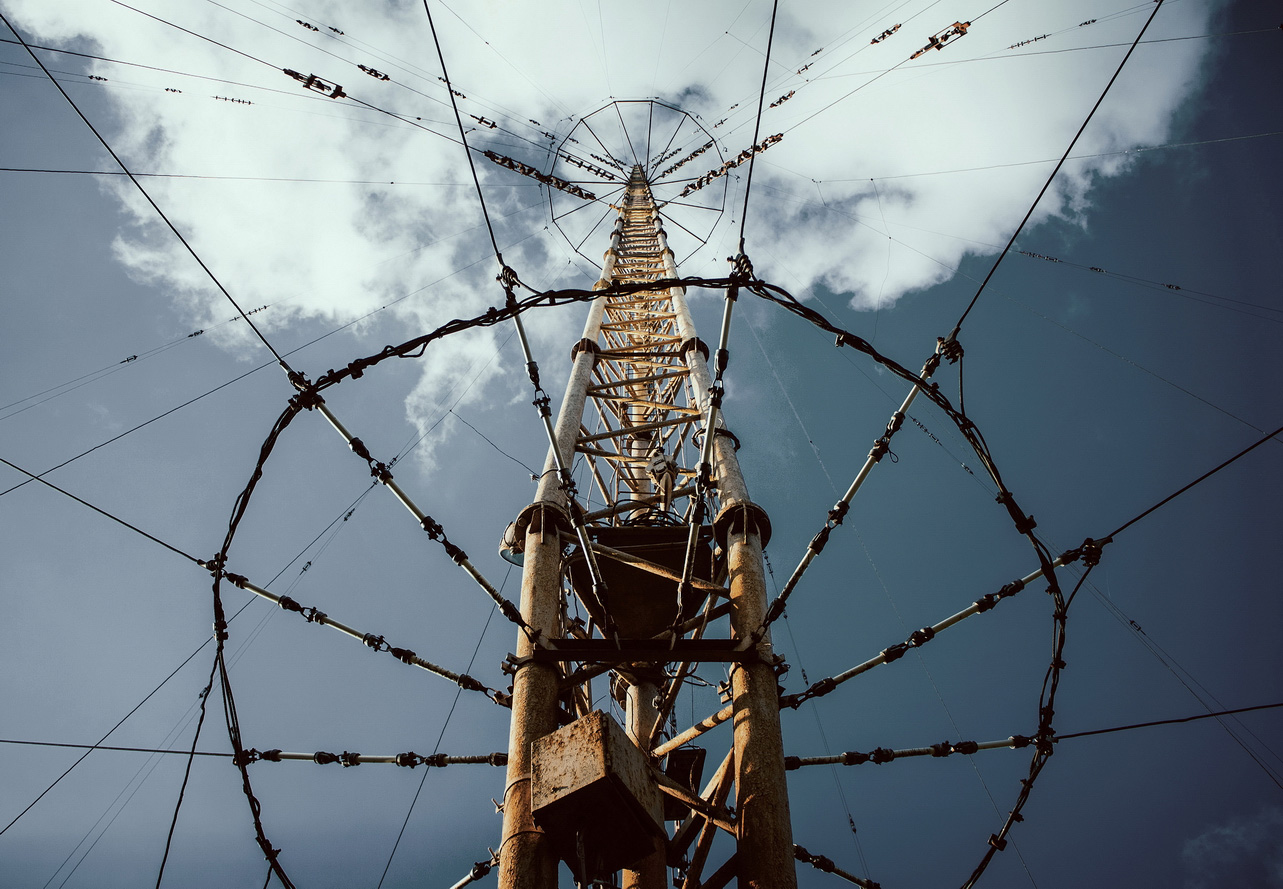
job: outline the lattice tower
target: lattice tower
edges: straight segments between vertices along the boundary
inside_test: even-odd
[[[724,885],[738,875],[740,886],[786,889],[796,885],[779,719],[778,659],[762,626],[766,605],[762,549],[771,532],[765,512],[750,500],[736,456],[739,443],[720,415],[721,385],[708,371],[709,349],[698,337],[681,287],[609,294],[592,302],[582,338],[573,349],[573,365],[536,498],[509,530],[506,544],[523,558],[522,615],[529,628],[520,634],[513,664],[513,709],[499,882],[501,889],[554,889],[560,858],[585,881],[595,876],[584,837],[596,826],[556,828],[540,799],[538,742],[568,723],[586,721],[592,704],[591,680],[609,673],[612,694],[624,707],[627,740],[639,750],[655,788],[650,815],[669,828],[655,838],[652,853],[622,864],[624,889],[662,889],[670,884],[666,866],[678,867],[684,889]],[[633,167],[596,289],[679,277],[658,210],[641,166]],[[730,664],[729,702],[719,714],[685,731],[666,731],[681,683],[701,662]],[[732,747],[708,757],[713,773],[702,787],[660,773],[689,751],[688,743],[726,720],[734,722]],[[704,878],[717,831],[733,834],[737,851]],[[587,465],[582,493],[570,479],[576,459]],[[735,293],[731,289],[721,331],[724,343]],[[653,799],[667,800],[669,818],[666,822]]]

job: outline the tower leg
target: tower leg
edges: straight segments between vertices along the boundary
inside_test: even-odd
[[[557,889],[557,859],[550,842],[535,824],[531,812],[531,742],[557,729],[558,674],[554,665],[526,663],[519,668],[514,679],[507,773],[503,809],[503,828],[498,880],[499,889]],[[521,613],[528,624],[555,636],[559,619],[560,575],[560,548],[556,522],[548,510],[537,509],[527,532],[522,580]],[[518,638],[517,655],[525,658],[533,653],[533,643],[523,634]]]
[[[761,661],[736,666],[731,675],[734,710],[734,739],[738,822],[737,851],[740,889],[796,889],[796,878],[786,780],[782,747],[777,678],[769,662]],[[731,529],[727,538],[731,598],[737,607],[732,612],[733,632],[741,639],[759,626],[765,616],[766,600],[762,551],[759,534],[751,526]],[[772,660],[769,634],[757,647],[764,660]]]
[[[651,728],[654,724],[657,714],[655,701],[660,692],[656,682],[641,680],[629,683],[627,688],[626,731],[630,738],[645,751]],[[623,871],[622,889],[667,889],[667,870],[665,849],[657,848],[655,852],[637,862],[634,867]],[[662,821],[662,806],[659,812],[652,813],[657,821]]]

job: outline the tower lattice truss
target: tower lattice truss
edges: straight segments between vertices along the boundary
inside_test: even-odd
[[[766,625],[762,549],[771,532],[765,512],[750,500],[735,454],[739,445],[720,415],[721,389],[707,368],[710,350],[697,336],[682,287],[628,291],[626,286],[679,277],[660,216],[641,166],[633,168],[596,289],[610,291],[591,304],[535,501],[509,529],[504,545],[523,562],[522,630],[511,666],[514,679],[500,879],[504,889],[554,889],[561,861],[581,885],[622,874],[623,889],[661,889],[670,885],[671,868],[683,889],[726,885],[788,887],[796,885],[779,721],[778,669]],[[684,684],[708,661],[728,667],[723,709],[687,729],[676,725],[672,709]],[[605,682],[624,712],[624,725],[594,708],[593,682]],[[695,746],[704,734],[727,722],[734,726],[713,736],[724,748]],[[729,294],[721,334],[725,340],[734,293]]]
[[[607,522],[649,508],[656,520],[693,491],[698,454],[686,447],[697,433],[702,417],[692,385],[684,350],[700,347],[684,305],[680,324],[677,303],[669,290],[606,298],[597,340],[585,338],[579,347],[595,350],[594,381],[586,390],[597,417],[585,417],[575,451],[586,456],[594,484],[609,507],[589,514],[588,521]],[[615,229],[603,279],[612,284],[646,282],[676,275],[649,189],[638,175],[631,180]],[[598,429],[589,428],[592,418]]]

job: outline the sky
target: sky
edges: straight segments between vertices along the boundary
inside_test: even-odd
[[[613,186],[550,153],[682,158],[712,138],[716,145],[656,185],[683,274],[719,278],[740,237],[757,273],[915,370],[966,308],[1136,38],[1153,3],[908,0],[904,2],[779,4],[764,102],[759,138],[784,136],[757,157],[746,209],[744,167],[683,199],[680,186],[752,145],[772,4],[655,5],[644,21],[619,4],[544,3],[536,15],[487,1],[430,6],[470,143],[581,184],[607,202]],[[1054,553],[1106,534],[1279,426],[1277,245],[1281,242],[1278,23],[1263,3],[1166,0],[960,329],[965,358],[936,377],[984,433],[1004,478]],[[389,2],[356,15],[349,4],[190,0],[162,5],[5,0],[2,10],[36,52],[173,225],[275,348],[310,378],[501,301],[495,258],[422,4]],[[234,501],[291,389],[268,351],[10,32],[0,46],[3,331],[0,458],[46,479],[184,552],[206,559],[221,546]],[[187,750],[210,669],[211,578],[188,560],[52,490],[0,466],[0,553],[6,566],[0,634],[0,828],[0,884],[18,886],[130,886],[155,881],[184,771],[184,757],[96,750],[18,818],[84,751],[11,742],[93,744],[154,690],[104,744]],[[1066,734],[1282,701],[1277,552],[1279,443],[1271,441],[1116,536],[1071,608],[1055,726]],[[1012,836],[980,885],[1283,886],[1283,712],[1269,711],[1060,741]],[[775,629],[789,693],[843,670],[1038,567],[949,418],[919,402]],[[513,631],[317,415],[302,415],[279,441],[232,548],[228,569],[497,688]],[[547,450],[510,325],[461,334],[330,390],[327,401],[508,598],[520,581],[495,551],[502,529],[534,495],[530,472]],[[799,319],[743,297],[735,307],[726,409],[752,494],[771,516],[770,574],[781,585],[906,392],[903,382]],[[504,750],[506,710],[229,589],[231,678],[246,744],[262,749],[473,754]],[[266,830],[298,886],[449,886],[498,843],[502,769],[467,764],[432,770],[287,762],[250,767]],[[785,751],[800,756],[1032,734],[1050,647],[1050,599],[1038,584],[912,653],[784,716]],[[1028,751],[790,772],[794,841],[888,887],[962,884],[1015,800]],[[533,289],[592,286],[613,213],[472,155],[502,257]],[[165,871],[170,886],[261,885],[265,872],[235,768],[214,756],[194,761]],[[525,316],[546,387],[557,402],[585,311],[577,304]],[[719,708],[713,664],[677,708],[681,728]],[[715,338],[721,294],[691,292],[702,338]],[[230,750],[217,690],[198,747]],[[953,22],[971,22],[966,35],[912,60],[908,56]],[[344,99],[309,91],[283,68],[343,86]],[[841,885],[837,879],[799,865],[801,886]]]

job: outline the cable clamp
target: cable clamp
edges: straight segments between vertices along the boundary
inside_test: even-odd
[[[484,692],[490,691],[483,683],[467,674],[461,674],[456,681],[459,686],[465,690]]]
[[[1006,598],[1015,595],[1024,589],[1026,585],[1023,579],[1017,579],[1003,586],[996,594],[998,598]]]
[[[736,452],[738,452],[742,446],[740,441],[736,435],[730,430],[724,427],[717,427],[714,432],[715,437],[725,437],[730,439]]]
[[[954,334],[950,334],[949,338],[937,337],[937,348],[940,355],[951,364],[955,363],[964,356],[964,351],[961,345],[956,339]]]
[[[519,282],[517,274],[510,266],[503,264],[500,274],[496,278],[508,293],[510,301],[512,298],[512,290]]]
[[[897,410],[892,416],[886,427],[884,438],[888,439],[896,433],[902,426],[905,416],[903,413]]]
[[[1099,564],[1102,554],[1103,546],[1102,542],[1095,541],[1091,538],[1086,538],[1080,548],[1079,553],[1085,567],[1092,568]]]
[[[508,657],[503,659],[499,664],[499,671],[508,676],[516,676],[518,670],[530,663],[531,658],[518,658],[516,655],[509,652]]]
[[[907,642],[902,642],[891,646],[881,652],[884,658],[884,663],[890,663],[895,661],[903,656],[910,646]]]
[[[373,458],[369,450],[360,438],[353,437],[348,443],[351,450],[358,456],[368,462],[373,463]]]
[[[297,410],[312,410],[324,402],[318,393],[314,388],[310,387],[301,389],[298,394],[294,396],[289,400],[289,404]]]
[[[914,631],[910,636],[908,642],[915,647],[919,647],[932,640],[935,636],[935,630],[929,626]]]
[[[820,529],[809,544],[807,548],[817,555],[821,553],[827,544],[832,528],[833,527],[827,524]]]
[[[724,348],[717,348],[715,355],[715,375],[719,381],[729,365],[730,354],[728,349]]]
[[[805,693],[809,697],[818,697],[826,695],[836,688],[836,680],[831,676],[817,682],[817,683]]]
[[[344,768],[358,766],[360,763],[360,753],[344,751],[338,758]]]

